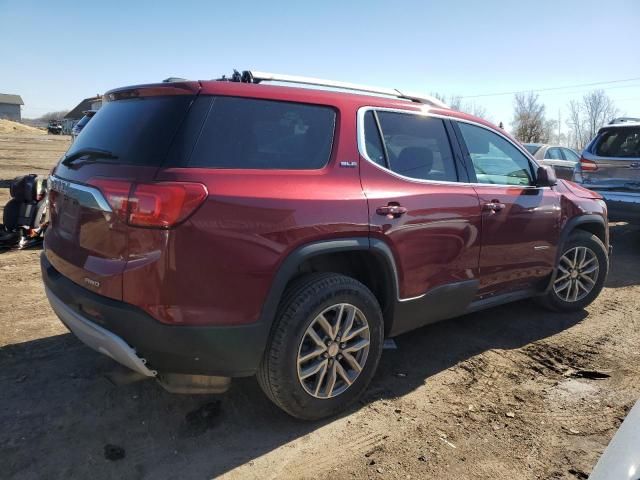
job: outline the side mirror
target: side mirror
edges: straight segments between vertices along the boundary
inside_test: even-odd
[[[544,165],[539,167],[537,171],[536,186],[541,187],[549,187],[553,186],[557,184],[557,178],[553,167]]]

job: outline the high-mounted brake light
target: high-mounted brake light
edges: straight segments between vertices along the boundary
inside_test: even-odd
[[[134,226],[156,228],[170,228],[187,219],[201,205],[208,195],[206,187],[199,183],[175,182],[163,182],[143,184],[138,184],[127,181],[97,177],[91,179],[88,183],[100,189],[113,211],[122,221]]]
[[[591,160],[586,159],[582,156],[580,159],[580,167],[582,171],[590,172],[593,171],[597,171],[598,167],[597,163]]]

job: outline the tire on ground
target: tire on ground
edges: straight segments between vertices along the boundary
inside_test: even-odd
[[[266,350],[257,374],[258,382],[266,394],[275,404],[294,417],[307,420],[314,420],[334,415],[343,410],[359,398],[368,385],[376,370],[382,350],[384,333],[382,313],[378,301],[367,287],[353,278],[333,273],[313,273],[304,275],[292,283],[284,293]],[[298,350],[307,328],[320,312],[331,306],[340,303],[349,303],[357,307],[365,316],[369,326],[370,341],[369,350],[365,365],[353,384],[342,393],[332,398],[320,399],[308,394],[298,379],[297,368]]]
[[[609,266],[609,262],[607,250],[605,246],[597,236],[582,230],[577,230],[571,233],[564,245],[562,245],[562,250],[558,258],[560,259],[565,253],[576,247],[586,247],[593,251],[597,259],[599,269],[595,284],[591,291],[583,298],[577,301],[567,301],[560,297],[555,291],[552,285],[544,295],[538,299],[542,305],[552,310],[562,312],[569,312],[582,310],[596,299],[603,287],[608,273]]]

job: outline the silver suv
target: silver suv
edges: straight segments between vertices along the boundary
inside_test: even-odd
[[[601,128],[596,136],[583,151],[581,159],[574,172],[573,180],[587,188],[602,194],[608,206],[610,219],[616,221],[627,221],[640,224],[640,119],[614,119],[609,125]]]

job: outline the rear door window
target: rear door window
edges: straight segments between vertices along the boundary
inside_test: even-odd
[[[458,178],[453,155],[443,120],[436,118],[419,115],[382,111],[377,111],[377,115],[384,142],[384,149],[381,153],[386,156],[386,164],[389,169],[403,176],[422,180],[445,181],[456,182]],[[381,163],[379,148],[373,145],[379,145],[378,131],[371,126],[367,129],[367,121],[365,117],[365,141],[368,156],[377,163]],[[376,158],[370,157],[373,149],[376,153]]]
[[[166,157],[169,146],[194,97],[190,95],[176,95],[172,96],[139,97],[106,102],[88,122],[66,154],[67,158],[86,149],[101,150],[110,153],[110,162],[124,164],[147,166],[160,166]]]
[[[608,157],[633,158],[640,158],[640,127],[635,127],[618,128],[604,131],[595,148],[595,154],[599,156]]]
[[[336,121],[336,111],[329,107],[296,103],[231,97],[215,97],[190,159],[188,166],[227,169],[319,169],[325,166],[330,158]]]
[[[560,148],[554,147],[553,148],[549,148],[545,154],[545,159],[563,160],[564,159]]]

